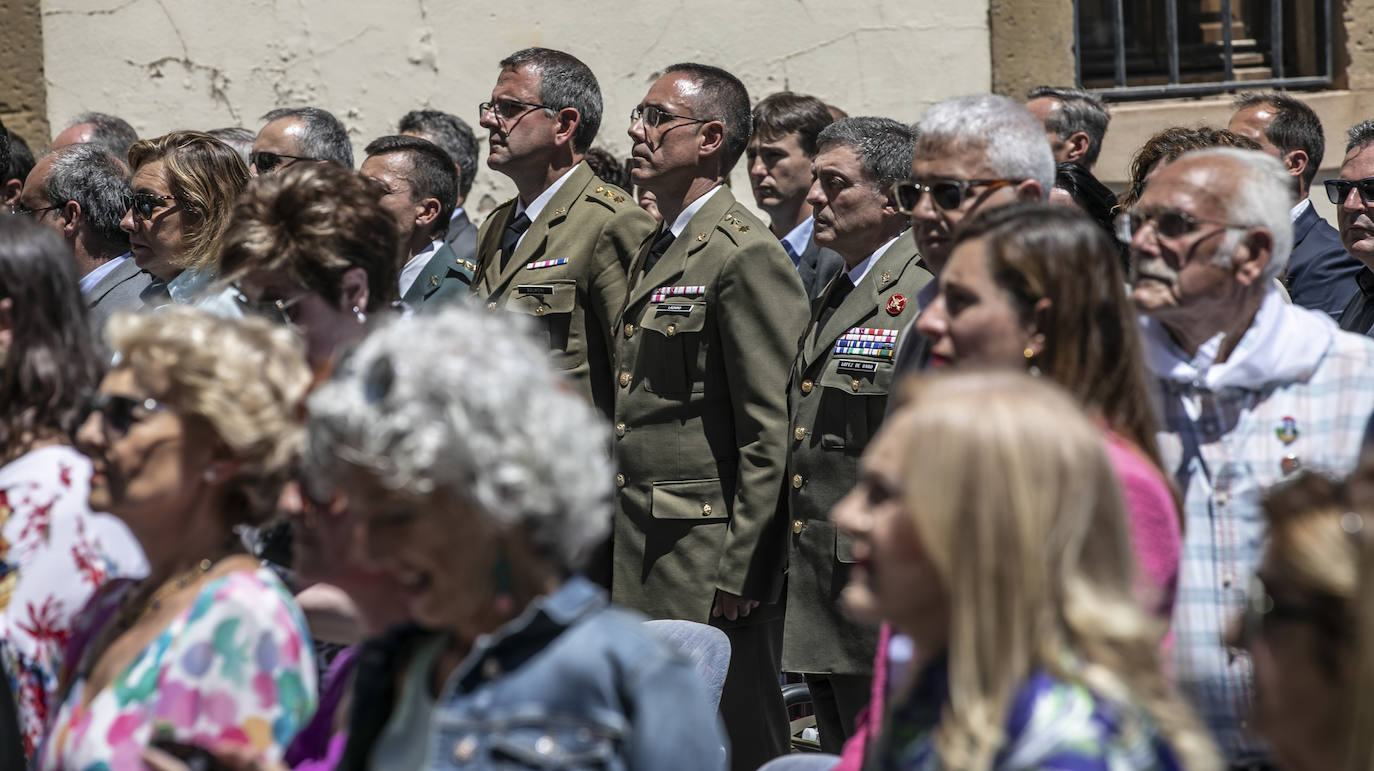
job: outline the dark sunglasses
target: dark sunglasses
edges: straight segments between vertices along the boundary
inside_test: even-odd
[[[151,193],[142,192],[133,194],[122,194],[122,200],[126,212],[132,210],[137,217],[145,221],[151,219],[154,210],[164,206],[163,201],[175,200],[174,196],[161,196]]]
[[[101,414],[106,431],[115,436],[124,436],[137,423],[148,418],[153,413],[169,409],[166,405],[152,398],[136,399],[112,394],[94,393],[86,397],[77,425],[83,425],[94,412]]]
[[[1009,185],[1018,184],[1019,180],[996,179],[984,180],[966,180],[944,179],[928,184],[913,180],[909,180],[896,184],[895,191],[899,211],[910,216],[918,205],[923,194],[929,192],[935,205],[940,209],[946,211],[957,210],[969,195],[972,188],[985,187],[989,191]]]
[[[1148,224],[1153,226],[1158,235],[1167,238],[1177,238],[1195,231],[1201,224],[1212,224],[1230,228],[1247,228],[1252,226],[1198,218],[1180,210],[1170,209],[1161,209],[1150,212],[1135,210],[1119,214],[1114,221],[1118,238],[1124,243],[1129,244],[1137,233]]]
[[[479,122],[488,112],[492,112],[500,122],[509,122],[534,109],[544,109],[556,112],[555,108],[542,104],[511,99],[498,99],[493,101],[486,101],[479,104]]]
[[[1374,177],[1357,180],[1343,180],[1337,179],[1324,181],[1329,201],[1333,204],[1340,205],[1346,201],[1352,188],[1359,190],[1361,202],[1367,204],[1374,200]]]
[[[237,292],[236,300],[246,313],[258,316],[282,324],[293,324],[294,320],[291,313],[291,309],[312,293],[312,290],[306,290],[288,299],[279,299],[250,301],[242,289],[236,286]]]
[[[259,173],[268,173],[282,163],[283,159],[317,162],[321,159],[309,157],[291,155],[262,151],[251,152],[250,160]]]

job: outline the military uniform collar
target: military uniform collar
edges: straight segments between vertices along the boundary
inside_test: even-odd
[[[583,164],[579,162],[557,179],[526,207],[522,205],[517,196],[514,216],[518,217],[520,213],[524,212],[532,222],[537,219],[558,192],[579,168]]]
[[[900,238],[899,234],[883,244],[863,261],[847,272],[852,284],[857,287],[868,274],[870,270],[878,261],[892,246]]]
[[[719,192],[723,186],[718,184],[685,207],[669,228],[675,238],[681,236],[694,216],[705,206],[707,202]]]

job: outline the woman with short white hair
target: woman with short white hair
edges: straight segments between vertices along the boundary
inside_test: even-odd
[[[549,365],[547,352],[513,329],[513,320],[454,307],[435,315],[406,317],[366,338],[309,401],[308,440],[303,465],[308,482],[321,494],[343,493],[362,521],[368,555],[404,585],[402,601],[421,629],[407,636],[393,635],[378,652],[361,654],[349,743],[338,768],[415,768],[537,760],[560,768],[596,760],[613,768],[698,769],[719,766],[723,739],[704,688],[687,661],[674,655],[642,628],[642,617],[609,605],[603,592],[577,572],[610,529],[612,476],[608,430],[598,415]]]

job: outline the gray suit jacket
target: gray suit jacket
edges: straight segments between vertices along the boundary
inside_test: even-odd
[[[452,251],[456,260],[469,262],[475,265],[478,228],[468,218],[466,210],[451,220],[450,226],[442,238]]]
[[[809,300],[816,300],[829,282],[844,266],[843,258],[832,250],[820,247],[812,237],[799,259],[797,270]]]
[[[97,283],[85,296],[88,306],[91,326],[97,337],[103,340],[103,330],[110,317],[123,310],[138,311],[144,306],[140,295],[153,279],[152,275],[140,269],[131,256],[126,255],[122,263]]]

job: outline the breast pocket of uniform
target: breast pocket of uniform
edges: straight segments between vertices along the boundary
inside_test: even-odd
[[[660,395],[671,396],[699,393],[705,388],[700,376],[699,358],[702,354],[703,336],[708,308],[704,301],[672,300],[652,304],[648,307],[641,322],[644,337],[638,357],[638,364],[647,390]]]
[[[582,345],[572,324],[572,319],[577,302],[577,288],[575,279],[552,279],[535,284],[522,284],[516,286],[514,295],[508,305],[510,310],[532,316],[541,341],[547,345],[552,352],[555,366],[566,368],[575,367],[580,362]]]
[[[821,446],[826,449],[843,450],[848,453],[860,454],[876,430],[884,415],[893,375],[893,362],[891,358],[879,357],[853,357],[835,356],[826,366],[819,380],[821,401],[818,412],[816,431],[820,436]]]

